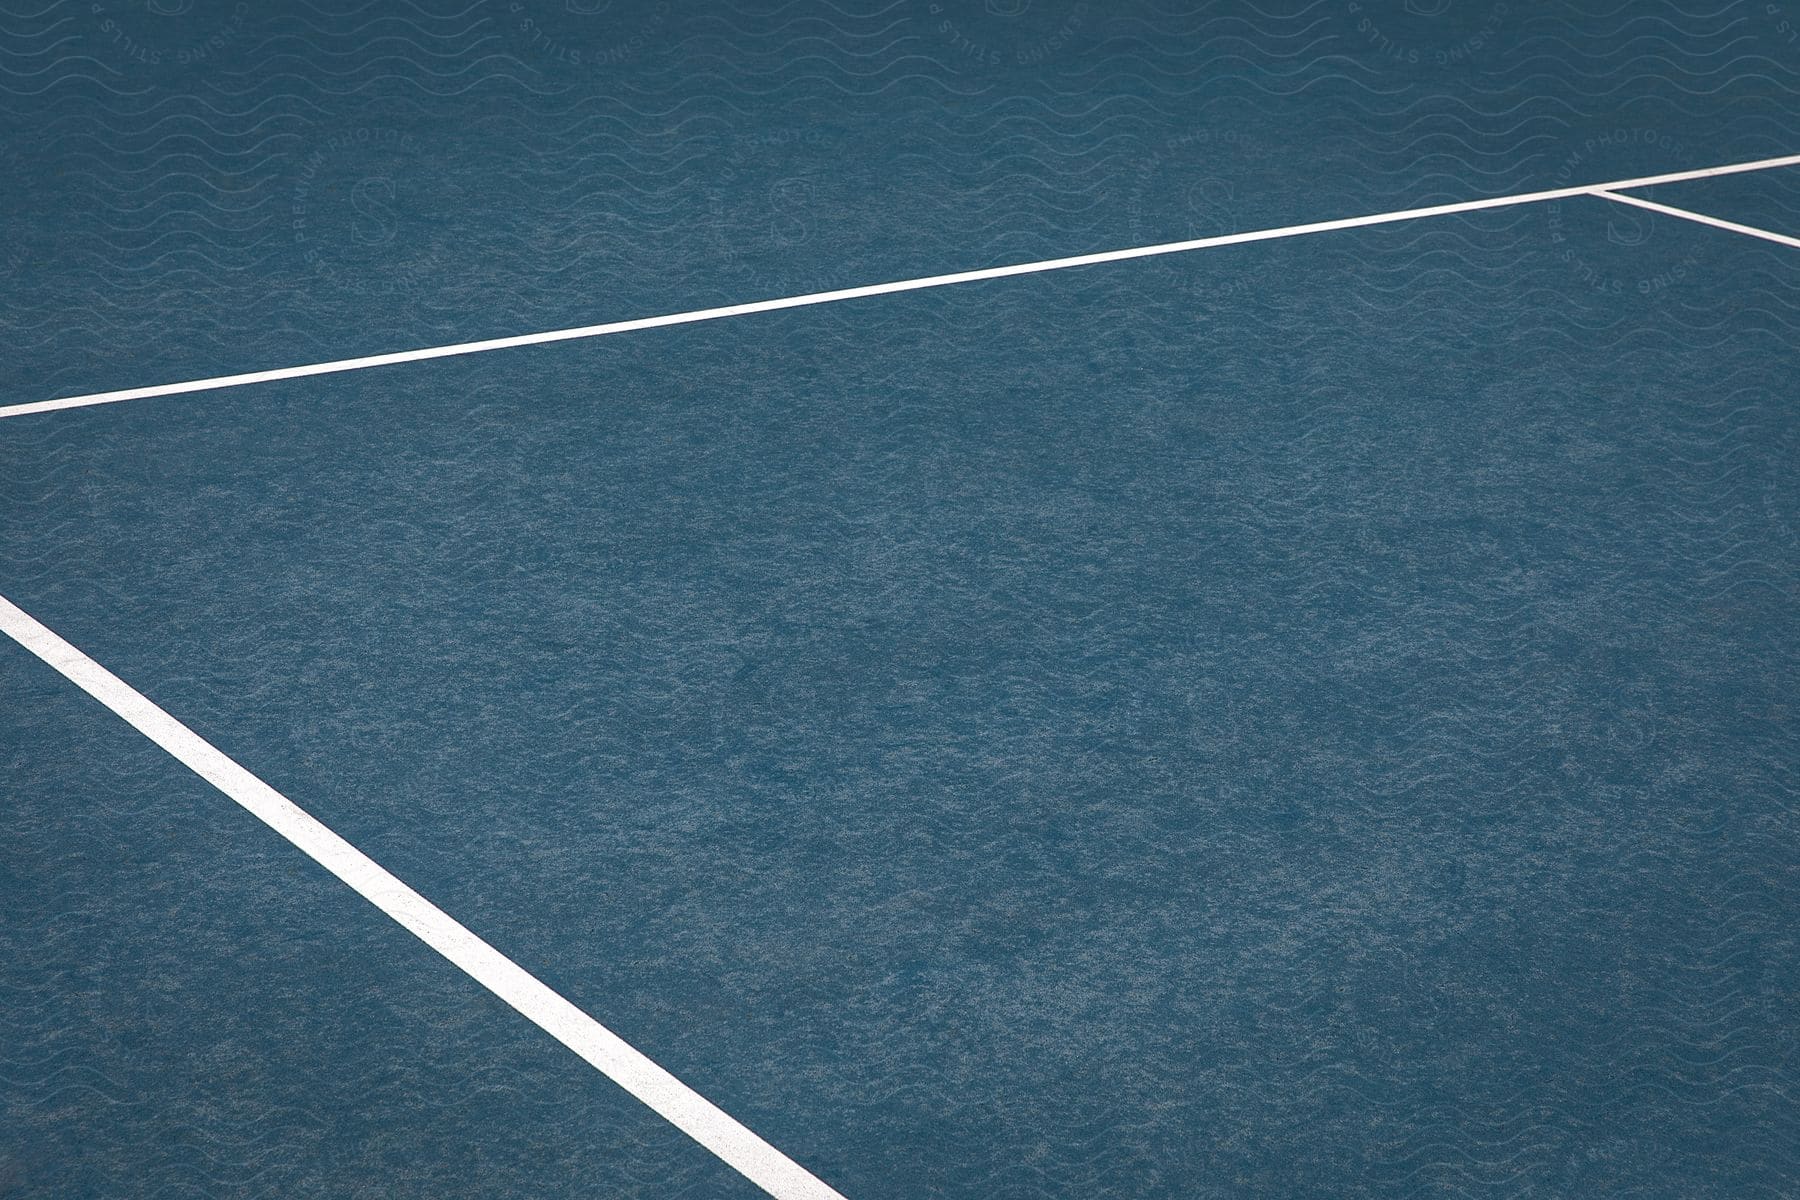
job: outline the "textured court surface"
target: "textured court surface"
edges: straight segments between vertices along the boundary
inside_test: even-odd
[[[1800,1195],[1800,535],[1800,251],[1587,197],[253,387],[0,419],[0,591],[851,1200],[1284,1200],[1291,1197],[1783,1197]],[[1800,8],[1763,2],[1705,5],[913,3],[64,4],[0,0],[0,406],[1101,250],[1800,153]],[[764,1194],[495,999],[13,641],[0,638],[0,1197],[747,1197]],[[1800,237],[1800,167],[1654,187],[1648,199]]]

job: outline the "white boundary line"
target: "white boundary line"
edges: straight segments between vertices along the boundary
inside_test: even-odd
[[[1800,239],[1758,228],[1744,225],[1684,209],[1655,202],[1646,199],[1618,194],[1604,189],[1594,189],[1591,194],[1616,202],[1683,219],[1701,224],[1795,248],[1800,248]]]
[[[0,595],[0,630],[82,689],[264,823],[446,959],[777,1200],[845,1200],[838,1193],[442,911],[374,861],[51,630]]]
[[[1609,189],[1637,188],[1798,165],[1800,154],[1646,177],[1489,198],[990,268],[635,319],[176,383],[118,390],[0,407],[0,419],[38,413],[225,388],[643,330],[896,293],[1211,248],[1590,195]]]

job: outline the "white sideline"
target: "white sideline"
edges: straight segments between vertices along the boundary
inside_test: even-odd
[[[1645,177],[1503,196],[1298,225],[1217,236],[885,283],[650,317],[160,385],[132,388],[0,407],[1,418],[232,387],[656,328],[819,304],[1239,244],[1598,194],[1608,189],[1637,188],[1798,165],[1800,154]]]
[[[1595,189],[1592,194],[1612,201],[1687,220],[1701,224],[1795,248],[1800,248],[1800,239],[1766,230],[1729,221],[1684,209],[1655,202],[1646,199],[1618,194],[1604,189]]]
[[[777,1200],[845,1200],[838,1193],[411,889],[396,877],[51,630],[0,595],[0,630],[118,715],[184,765],[229,797],[476,981]]]

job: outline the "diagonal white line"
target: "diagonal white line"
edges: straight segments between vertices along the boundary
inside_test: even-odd
[[[1633,188],[1799,165],[1800,154],[1645,177],[1482,199],[968,271],[657,316],[176,383],[111,391],[0,407],[0,418],[225,388],[636,331],[855,299],[1240,244],[1570,198],[1609,188]]]
[[[1795,248],[1800,248],[1800,238],[1793,237],[1632,196],[1623,195],[1603,188],[1592,189],[1591,194],[1616,202],[1687,220],[1701,224]]]
[[[0,595],[0,630],[70,680],[318,863],[446,959],[777,1200],[845,1200],[838,1193],[411,889],[388,871],[51,630]]]

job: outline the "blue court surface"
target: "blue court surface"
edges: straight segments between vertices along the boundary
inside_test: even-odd
[[[0,1196],[990,1200],[1800,1196],[1800,7],[1789,3],[1085,0],[323,0],[0,0],[0,816]]]

